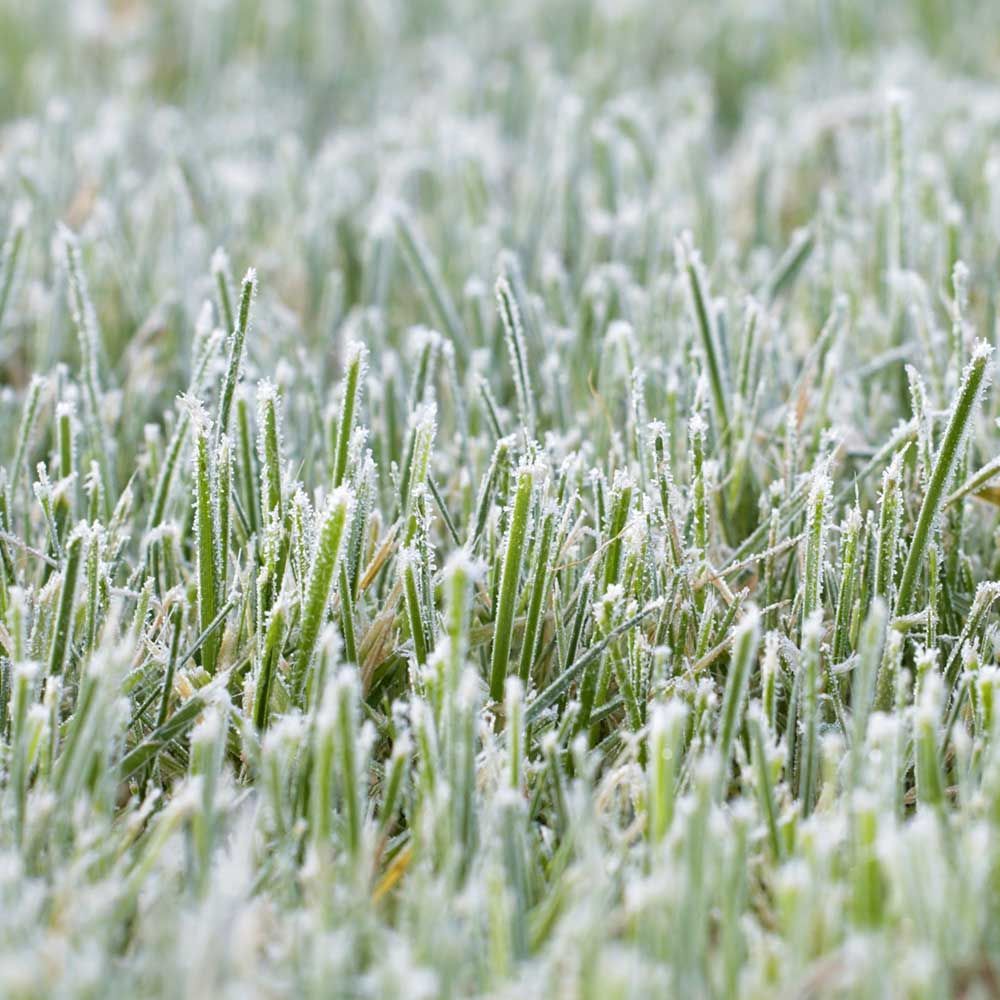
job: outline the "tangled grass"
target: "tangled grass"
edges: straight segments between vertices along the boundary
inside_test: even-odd
[[[999,396],[990,387],[1000,294],[1000,8],[991,3],[725,0],[717,4],[366,0],[0,3],[0,994],[13,997],[996,996],[1000,988]]]

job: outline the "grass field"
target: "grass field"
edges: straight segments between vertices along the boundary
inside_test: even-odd
[[[1000,393],[992,388],[1000,306],[1000,4],[973,0],[719,0],[713,3],[641,0],[163,0],[0,1],[0,996],[5,998],[1000,997]]]

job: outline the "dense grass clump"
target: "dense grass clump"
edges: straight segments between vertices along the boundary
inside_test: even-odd
[[[0,3],[0,995],[5,997],[994,996],[1000,986],[1000,394],[991,388],[1000,303],[1000,6],[973,2],[687,3],[436,0]]]

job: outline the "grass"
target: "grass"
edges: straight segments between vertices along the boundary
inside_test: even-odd
[[[0,3],[0,996],[688,996],[987,997],[1000,984],[1000,396],[992,386],[1000,304],[997,6],[978,2],[744,4],[593,4],[567,0],[489,6],[458,0],[86,4]]]

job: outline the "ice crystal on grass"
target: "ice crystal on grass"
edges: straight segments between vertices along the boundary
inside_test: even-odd
[[[721,3],[439,2],[87,4],[72,11],[0,0],[0,448],[0,996],[926,996],[989,995],[1000,973],[1000,606],[998,397],[992,383],[1000,209],[996,4]]]

